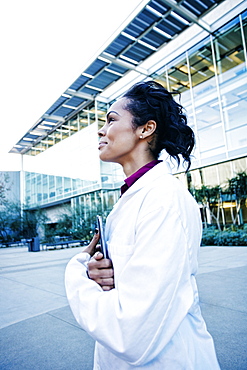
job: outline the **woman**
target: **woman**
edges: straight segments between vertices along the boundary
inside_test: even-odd
[[[85,251],[72,258],[66,269],[66,287],[69,303],[77,321],[96,341],[94,368],[106,370],[113,369],[147,369],[174,370],[178,369],[209,370],[219,369],[215,353],[213,341],[207,330],[200,312],[195,276],[197,269],[197,259],[201,237],[201,222],[197,204],[189,193],[179,181],[171,175],[169,164],[158,160],[158,156],[163,149],[179,162],[181,155],[190,167],[190,155],[194,145],[194,135],[187,122],[181,106],[174,101],[171,94],[154,81],[137,83],[120,99],[111,106],[104,127],[99,130],[99,150],[101,160],[120,163],[127,178],[122,189],[122,195],[106,220],[106,240],[108,245],[110,260],[102,259],[102,255],[98,254],[89,262],[95,251],[98,240],[97,234]]]

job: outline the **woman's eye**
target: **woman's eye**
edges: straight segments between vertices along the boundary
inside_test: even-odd
[[[109,124],[113,122],[114,122],[114,118],[113,117],[109,117],[108,122]]]

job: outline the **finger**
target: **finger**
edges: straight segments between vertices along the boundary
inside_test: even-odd
[[[109,291],[114,288],[113,284],[112,286],[102,286],[100,287],[104,290],[102,291]]]
[[[92,240],[91,240],[90,244],[93,243],[95,247],[96,247],[96,246],[98,243],[100,236],[99,232],[97,233],[95,233]]]
[[[96,260],[93,256],[88,263],[88,268],[91,270],[98,270],[98,271],[102,269],[107,268],[103,258],[99,260]]]
[[[93,238],[86,248],[81,252],[85,253],[89,253],[91,257],[94,253],[95,253],[99,239],[99,235],[97,234],[96,233],[93,237]]]
[[[93,255],[93,258],[98,261],[99,260],[103,259],[104,258],[103,254],[99,251],[97,252]]]
[[[111,261],[99,256],[95,258],[95,256],[93,256],[88,263],[88,267],[90,270],[97,269],[95,270],[100,270],[104,269],[106,270],[108,269],[113,270]],[[101,255],[102,257],[102,254]]]
[[[114,277],[114,273],[113,269],[103,269],[93,268],[90,266],[88,266],[88,270],[87,272],[89,277],[93,280],[100,284],[104,282],[104,279],[112,279],[113,282]]]
[[[98,279],[98,284],[100,284],[102,286],[113,286],[114,284],[114,279],[112,278],[102,278],[104,279],[100,278],[102,279]]]
[[[100,277],[103,279],[113,278],[114,277],[114,273],[113,269],[101,269],[100,272]]]
[[[98,234],[94,234],[94,235],[91,241],[88,246],[90,248],[93,250],[95,249],[97,245],[99,240],[99,236]]]

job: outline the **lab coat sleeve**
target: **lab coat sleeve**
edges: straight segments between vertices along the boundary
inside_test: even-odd
[[[139,220],[136,226],[136,241],[133,254],[119,276],[117,288],[105,292],[93,281],[87,278],[81,255],[74,257],[67,266],[65,277],[67,296],[72,310],[77,321],[92,337],[121,359],[133,365],[138,366],[148,363],[159,354],[170,341],[188,312],[193,302],[193,289],[190,278],[191,272],[188,246],[189,232],[185,228],[178,212],[170,208],[159,207],[148,213]],[[195,228],[193,232],[199,232]]]

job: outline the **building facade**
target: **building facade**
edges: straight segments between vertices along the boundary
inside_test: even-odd
[[[23,155],[23,177],[24,181],[23,198],[30,208],[43,207],[51,214],[52,222],[56,222],[55,209],[59,210],[62,204],[68,204],[73,208],[80,206],[84,211],[84,217],[93,210],[106,215],[117,200],[124,177],[121,169],[118,165],[99,162],[97,150],[97,131],[104,123],[106,112],[110,105],[134,82],[151,79],[160,83],[170,91],[176,91],[181,94],[176,97],[186,109],[189,125],[193,128],[196,138],[196,148],[189,175],[185,175],[183,169],[174,167],[174,172],[189,188],[212,187],[218,185],[224,186],[229,179],[247,170],[247,58],[246,51],[247,29],[247,18],[246,1],[236,0],[214,1],[214,6],[206,8],[207,1],[193,1],[183,2],[175,7],[171,1],[148,1],[113,40],[110,44],[44,115],[40,121],[20,140],[12,150]],[[229,201],[225,201],[224,207],[227,215],[234,205]],[[247,220],[245,205],[242,214],[242,220]],[[199,3],[204,4],[205,10],[199,8]],[[144,29],[145,21],[148,26]],[[138,32],[143,26],[142,33]],[[191,6],[186,8],[185,3]]]

